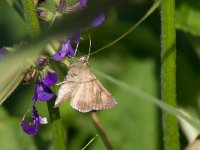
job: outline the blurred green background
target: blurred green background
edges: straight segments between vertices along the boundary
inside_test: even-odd
[[[160,13],[157,9],[146,21],[130,34],[112,46],[94,55],[90,56],[89,60],[91,67],[95,69],[110,75],[121,81],[125,82],[149,94],[160,98]],[[158,150],[163,149],[163,144],[161,110],[155,106],[140,98],[133,96],[122,88],[115,85],[101,77],[97,76],[99,80],[112,94],[116,99],[118,103],[116,108],[109,110],[98,112],[101,121],[113,145],[116,150]],[[176,11],[177,43],[177,93],[178,105],[199,118],[200,106],[200,59],[200,18],[200,3],[188,0],[177,0]],[[21,120],[25,112],[31,108],[31,104],[34,88],[34,80],[31,84],[25,85],[21,84],[0,108],[0,150],[34,150],[38,149],[53,150],[53,145],[50,125],[40,125],[40,131],[37,135],[32,137],[23,133],[20,127]],[[97,28],[89,30],[92,38],[92,52],[111,42],[127,30],[139,20],[147,11],[153,3],[153,1],[137,0],[129,0],[125,2],[121,1],[121,5],[114,7],[108,11],[106,22]],[[67,148],[70,150],[78,150],[82,148],[98,133],[93,123],[89,113],[85,114],[77,112],[69,106],[69,100],[60,107]],[[27,40],[28,34],[23,18],[19,14],[20,10],[13,2],[13,6],[3,0],[0,3],[0,48],[6,46],[11,47],[24,41]],[[90,150],[102,150],[106,149],[99,135],[87,149]],[[37,107],[40,115],[48,118],[47,103],[38,102]],[[79,50],[79,55],[88,53],[88,42],[87,37],[80,43]],[[187,140],[182,130],[180,129],[181,150],[187,145]],[[57,70],[61,69],[61,72],[67,73],[67,69],[62,66],[58,67],[58,64],[53,64]],[[65,77],[61,73],[59,79],[61,82]],[[42,26],[45,28],[46,24],[42,22]],[[56,91],[60,88],[56,86]],[[49,0],[48,3],[53,3]]]

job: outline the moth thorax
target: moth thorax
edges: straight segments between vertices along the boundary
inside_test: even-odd
[[[87,62],[87,57],[86,56],[82,56],[79,60],[83,63]]]

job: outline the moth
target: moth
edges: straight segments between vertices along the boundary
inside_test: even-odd
[[[83,112],[98,111],[106,109],[113,108],[117,103],[115,99],[102,85],[96,78],[94,74],[92,73],[88,62],[87,57],[81,57],[79,60],[71,64],[67,75],[65,80],[62,84],[58,92],[58,96],[55,102],[54,108],[55,107],[57,107],[62,103],[68,99],[71,98],[71,100],[70,105],[75,109],[80,112]]]

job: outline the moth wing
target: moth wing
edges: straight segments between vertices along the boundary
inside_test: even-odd
[[[58,92],[58,96],[55,102],[54,108],[55,107],[57,107],[66,100],[70,98],[72,95],[72,94],[78,83],[79,81],[80,83],[80,78],[78,74],[80,74],[80,69],[74,68],[76,67],[71,67],[68,72],[66,78],[65,82],[62,84]]]
[[[83,112],[97,111],[105,109],[108,109],[113,107],[117,104],[115,100],[112,96],[101,84],[98,80],[90,80],[92,81],[85,82],[80,84],[77,88],[77,90],[74,90],[72,94],[72,97],[70,105],[75,109],[78,111]]]
[[[71,97],[72,97],[72,94],[76,86],[77,85],[73,82],[70,82],[66,81],[66,82],[62,84],[58,92],[58,95],[56,100],[55,103],[54,107],[57,107],[62,103]]]

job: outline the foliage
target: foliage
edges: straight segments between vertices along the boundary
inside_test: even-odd
[[[185,119],[192,127],[197,128],[199,133],[199,123],[200,73],[199,69],[200,63],[199,47],[200,25],[199,19],[200,11],[200,6],[198,2],[186,0],[177,0],[176,13],[176,21],[177,34],[176,38],[177,60],[177,80],[176,84],[177,94],[177,107],[170,106],[160,100],[161,87],[160,86],[160,63],[160,33],[161,27],[159,10],[152,9],[152,4],[156,9],[161,2],[146,1],[142,0],[129,0],[125,1],[105,0],[89,1],[88,7],[78,12],[66,14],[50,26],[51,22],[45,21],[40,21],[41,33],[30,38],[28,29],[23,16],[23,6],[20,1],[12,0],[2,0],[0,3],[0,48],[4,47],[9,51],[9,55],[4,58],[0,58],[0,102],[3,103],[0,108],[0,144],[2,150],[19,149],[26,149],[30,150],[41,149],[53,149],[53,141],[50,123],[47,125],[40,126],[40,132],[35,136],[31,136],[24,134],[20,128],[21,119],[28,108],[31,108],[31,101],[34,94],[34,79],[28,84],[22,84],[22,78],[26,69],[34,64],[35,57],[39,54],[43,54],[48,55],[53,53],[46,44],[50,44],[55,52],[59,48],[55,43],[68,33],[77,29],[82,29],[83,40],[81,40],[76,57],[88,54],[88,32],[90,33],[92,41],[91,55],[89,59],[90,64],[96,76],[101,82],[112,94],[116,99],[118,103],[117,107],[113,109],[97,112],[105,130],[114,148],[118,150],[125,149],[153,150],[162,149],[164,144],[163,137],[161,113],[161,109],[176,116]],[[85,149],[105,149],[105,146],[100,136],[96,136],[97,131],[93,124],[90,114],[84,114],[74,111],[69,105],[68,101],[60,106],[60,112],[64,134],[65,142],[67,149],[74,150],[81,149],[95,136],[95,140]],[[96,28],[88,28],[88,23],[100,12],[106,12],[107,15],[105,23]],[[66,65],[50,60],[50,64],[59,74],[59,81],[62,82],[67,72]],[[181,127],[184,125],[181,121],[180,128],[180,143],[181,149],[185,148],[191,139],[187,139],[187,129]],[[41,4],[40,6],[55,14],[57,1],[52,0]],[[92,53],[110,43],[122,35],[137,23],[137,25],[125,37],[117,41],[115,44],[101,50],[93,55]],[[49,121],[47,105],[44,103],[37,103],[37,109],[42,116],[47,116]],[[59,86],[55,86],[52,90],[57,93]],[[77,1],[70,0],[67,4],[71,5]],[[151,6],[152,12],[147,12]],[[139,20],[145,15],[147,16],[142,20]],[[182,113],[183,110],[189,114]]]

